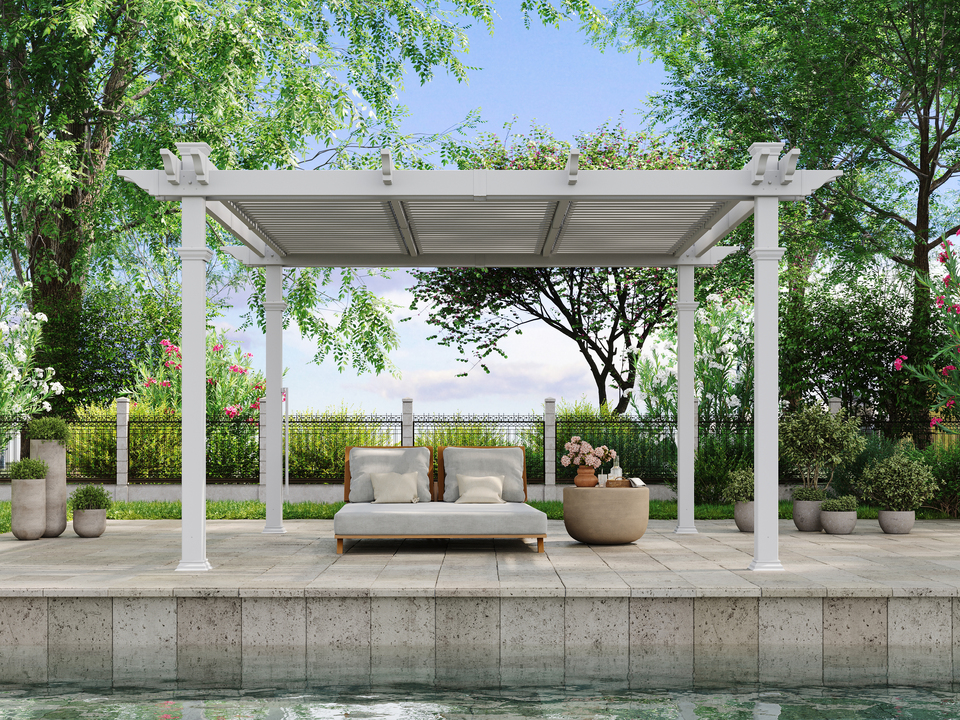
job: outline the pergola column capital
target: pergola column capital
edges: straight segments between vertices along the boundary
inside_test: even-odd
[[[699,306],[699,302],[677,302],[675,306],[678,312],[692,312],[696,311]]]
[[[281,312],[285,310],[287,306],[287,302],[280,300],[282,301],[263,301],[264,312],[278,311]]]
[[[207,263],[210,262],[213,256],[213,252],[208,248],[178,247],[178,253],[182,261],[201,260]]]
[[[755,261],[779,261],[782,257],[786,249],[781,247],[774,247],[772,248],[755,248],[749,251],[750,257]]]

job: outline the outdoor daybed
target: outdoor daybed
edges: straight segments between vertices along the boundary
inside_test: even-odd
[[[344,539],[403,538],[537,538],[538,552],[543,553],[547,527],[546,515],[525,503],[527,490],[523,448],[486,448],[440,447],[437,458],[437,483],[432,482],[433,451],[425,447],[347,447],[344,486],[345,505],[334,516],[334,531],[338,554],[342,554]]]

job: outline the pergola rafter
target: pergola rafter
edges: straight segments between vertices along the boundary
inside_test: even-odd
[[[481,267],[674,266],[678,268],[678,533],[696,532],[693,515],[693,452],[695,436],[693,359],[694,267],[715,265],[736,249],[716,245],[738,225],[754,214],[755,318],[755,554],[750,569],[780,569],[777,538],[778,294],[778,202],[801,200],[841,174],[837,171],[796,170],[799,151],[794,148],[781,158],[782,143],[756,143],[750,147],[751,161],[741,170],[580,170],[578,153],[571,153],[566,168],[554,171],[397,171],[386,149],[379,170],[343,171],[222,171],[213,166],[205,143],[178,143],[179,158],[165,149],[162,170],[121,170],[120,175],[160,200],[181,202],[183,281],[183,544],[180,571],[208,570],[205,537],[205,269],[211,253],[206,249],[205,216],[209,216],[243,244],[226,249],[247,266],[266,268],[265,313],[267,332],[267,384],[270,394],[260,413],[265,422],[267,519],[264,533],[282,533],[281,435],[282,311],[281,271],[285,267]]]

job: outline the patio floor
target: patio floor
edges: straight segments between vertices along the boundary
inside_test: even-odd
[[[651,521],[647,533],[637,543],[623,546],[585,546],[567,536],[562,521],[549,521],[545,555],[537,555],[534,544],[516,540],[377,540],[347,541],[344,555],[336,556],[331,520],[287,520],[285,535],[261,535],[263,520],[208,521],[208,557],[214,568],[205,574],[173,573],[180,556],[180,522],[155,521],[109,521],[106,533],[98,539],[79,539],[69,527],[60,538],[20,543],[10,533],[0,536],[0,596],[35,596],[192,595],[197,588],[216,589],[215,595],[313,594],[347,589],[363,595],[418,596],[467,594],[481,596],[760,597],[904,597],[917,596],[956,597],[960,591],[960,521],[918,521],[911,535],[883,535],[875,521],[861,520],[852,536],[797,532],[791,521],[780,521],[780,558],[787,572],[763,573],[746,571],[753,554],[753,535],[738,532],[732,521],[698,521],[698,535],[674,535],[675,521]]]

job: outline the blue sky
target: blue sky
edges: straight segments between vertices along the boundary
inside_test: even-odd
[[[591,130],[622,115],[627,129],[642,130],[647,97],[659,89],[664,78],[661,66],[610,50],[603,54],[586,43],[574,22],[564,23],[559,30],[534,24],[525,29],[516,3],[503,3],[493,36],[478,28],[470,32],[470,51],[463,62],[480,69],[471,71],[468,84],[441,75],[423,87],[412,77],[400,97],[411,113],[404,126],[408,132],[439,132],[462,121],[470,110],[479,109],[484,123],[478,131],[504,134],[503,125],[516,116],[515,130],[525,131],[533,121],[549,127],[557,138],[571,141],[577,132]],[[414,412],[513,413],[540,412],[545,396],[572,401],[584,397],[596,404],[596,389],[586,364],[572,341],[537,324],[528,325],[522,336],[511,336],[503,346],[509,358],[490,361],[490,375],[477,368],[467,379],[455,377],[466,366],[456,361],[457,352],[425,339],[433,333],[423,314],[398,325],[402,345],[392,356],[402,378],[337,372],[332,360],[318,366],[310,362],[315,349],[294,330],[284,332],[284,356],[292,410],[321,409],[342,404],[368,412],[400,413],[402,397],[414,397]],[[400,270],[390,280],[375,280],[370,286],[380,295],[400,305],[395,319],[411,316],[408,288],[413,279]],[[263,337],[256,331],[230,333],[254,354],[254,361],[262,370],[265,354]],[[238,326],[240,313],[232,313],[221,320],[228,329]]]

